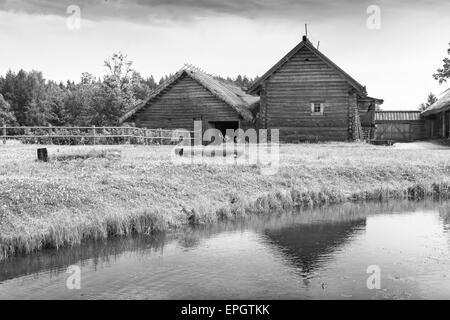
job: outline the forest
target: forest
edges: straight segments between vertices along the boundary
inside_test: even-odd
[[[11,126],[112,126],[119,125],[119,118],[128,110],[146,99],[158,85],[168,79],[171,75],[165,75],[157,83],[153,76],[144,77],[137,71],[133,69],[132,63],[125,54],[118,52],[104,60],[105,74],[100,79],[87,72],[82,73],[79,82],[70,81],[58,83],[54,81],[45,79],[42,72],[34,70],[30,71],[20,70],[18,72],[8,71],[4,76],[0,76],[0,124]],[[235,78],[219,78],[241,87],[249,87],[253,80],[240,75]]]

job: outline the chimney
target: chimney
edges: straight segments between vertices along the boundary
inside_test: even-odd
[[[304,40],[304,42],[308,40],[306,35],[304,35],[302,39],[303,42]]]

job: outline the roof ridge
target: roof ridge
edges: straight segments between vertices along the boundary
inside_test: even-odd
[[[247,92],[253,92],[257,89],[261,82],[265,80],[271,76],[275,72],[283,66],[293,56],[298,52],[304,47],[306,47],[310,50],[322,60],[344,76],[349,83],[356,89],[362,93],[367,94],[365,87],[357,81],[329,58],[315,47],[307,38],[305,38],[299,43],[284,56],[249,88]]]
[[[119,122],[123,122],[124,121],[133,115],[141,109],[152,99],[159,95],[163,90],[169,86],[179,78],[185,70],[183,66],[182,68],[175,73],[171,76],[170,76],[156,87],[156,88],[151,91],[148,97],[148,98],[137,104],[131,109],[125,113],[122,117],[119,118]]]
[[[188,75],[192,77],[215,96],[215,97],[229,105],[245,118],[248,120],[252,118],[251,112],[245,108],[249,106],[249,105],[243,98],[235,92],[227,85],[221,81],[208,74],[197,69],[196,72],[188,73]],[[237,101],[233,101],[232,96],[234,96]],[[206,76],[207,80],[201,78]],[[214,84],[218,88],[214,88]],[[244,91],[243,94],[247,94]],[[235,88],[239,89],[238,87]],[[242,89],[239,90],[243,91]],[[250,96],[249,94],[246,95]]]
[[[138,104],[133,108],[127,112],[120,118],[120,123],[125,121],[147,105],[151,100],[155,98],[167,88],[177,81],[184,73],[198,83],[217,98],[230,106],[244,118],[247,120],[253,119],[252,112],[246,107],[249,107],[251,103],[243,98],[248,98],[253,97],[237,86],[235,86],[236,90],[240,90],[243,94],[238,94],[227,84],[199,68],[191,64],[185,63],[183,67],[174,74],[160,84],[154,89],[146,100]]]
[[[441,97],[447,94],[447,92],[450,92],[450,87],[445,90],[440,94],[438,95]]]
[[[442,94],[440,94],[436,102],[431,105],[426,109],[422,111],[422,115],[426,116],[429,115],[445,111],[450,109],[450,88],[446,89]]]

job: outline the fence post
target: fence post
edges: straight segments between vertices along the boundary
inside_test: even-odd
[[[95,125],[92,125],[92,131],[93,141],[93,145],[96,145],[96,129]]]
[[[3,131],[2,129],[3,133],[2,131],[3,135],[3,144],[6,144],[6,123],[7,122],[3,121]]]
[[[49,127],[48,134],[50,137],[50,143],[48,144],[53,144],[52,131],[52,125],[50,124],[48,124],[48,129]]]
[[[27,126],[24,131],[25,138],[20,140],[22,141],[22,144],[25,140],[25,142],[30,143],[30,140],[33,144],[34,142],[35,141],[31,138],[30,131],[30,130]]]

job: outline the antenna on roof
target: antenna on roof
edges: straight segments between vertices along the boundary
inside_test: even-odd
[[[318,41],[317,48],[319,51],[320,42],[321,41]]]
[[[305,36],[308,37],[308,26],[309,25],[305,24]]]

